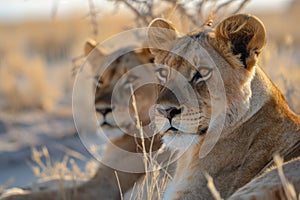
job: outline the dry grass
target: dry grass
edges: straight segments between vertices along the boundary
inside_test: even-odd
[[[143,131],[142,124],[139,118],[137,104],[132,86],[131,84],[130,89],[131,89],[132,103],[134,111],[134,116],[136,120],[136,126],[139,131],[140,137],[142,141],[142,146],[138,148],[142,148],[143,155],[143,159],[145,172],[146,172],[144,177],[134,185],[131,191],[129,191],[129,199],[135,199],[139,200],[146,199],[162,199],[162,194],[165,189],[170,178],[170,174],[168,174],[167,169],[161,169],[160,165],[156,161],[158,158],[152,155],[152,145],[154,141],[154,137],[152,139],[149,151],[150,152],[148,155],[145,145],[145,140]],[[122,196],[122,191],[121,194]]]
[[[294,186],[287,180],[283,172],[282,166],[283,164],[283,160],[277,153],[274,157],[274,161],[276,165],[281,182],[283,186],[285,195],[288,200],[296,200],[299,198],[297,198]]]
[[[6,188],[7,188],[13,183],[13,179],[10,179],[1,185],[0,186],[0,194],[6,190]]]
[[[220,200],[222,199],[220,194],[217,189],[216,189],[214,184],[213,179],[208,173],[206,173],[204,174],[207,180],[207,186],[210,191],[211,192],[214,199],[216,200]]]
[[[15,53],[5,57],[7,58],[3,61],[5,66],[0,67],[0,95],[6,102],[7,108],[17,110],[29,108],[41,108],[47,110],[53,109],[55,103],[59,96],[59,93],[53,89],[47,79],[46,74],[46,69],[42,59],[33,59],[29,60],[21,54]]]
[[[286,98],[289,105],[295,112],[300,113],[300,103],[299,99],[300,95],[300,89],[296,86],[300,84],[300,63],[297,55],[299,51],[299,47],[286,44],[279,44],[271,40],[268,44],[262,56],[261,62],[260,64],[264,69],[271,79],[275,84],[283,93]]]
[[[25,109],[32,109],[53,110],[57,109],[60,102],[68,100],[71,103],[71,97],[73,82],[71,74],[72,64],[71,60],[77,56],[82,54],[84,43],[91,33],[88,21],[81,18],[73,20],[45,22],[29,22],[22,24],[0,25],[1,38],[4,38],[0,45],[0,109],[18,112]],[[121,24],[130,24],[127,17],[113,17],[107,19],[101,18],[98,21],[100,27],[109,27],[105,29],[101,29],[101,34],[97,39],[99,42],[120,31],[125,27]],[[109,24],[120,24],[116,26],[112,26]]]
[[[89,179],[96,173],[97,165],[97,161],[91,160],[86,163],[85,170],[81,170],[74,160],[69,158],[68,156],[64,156],[63,161],[54,161],[56,162],[51,161],[51,158],[47,148],[42,146],[41,150],[35,149],[37,148],[32,148],[32,158],[33,164],[31,164],[31,167],[35,176],[39,178],[39,181],[48,180],[59,180],[59,184],[58,188],[62,190],[66,187],[64,184],[64,180],[70,180],[73,182],[72,186],[76,186],[78,180],[81,182]],[[68,165],[72,166],[69,169]]]

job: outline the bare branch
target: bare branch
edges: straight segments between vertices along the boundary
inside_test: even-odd
[[[172,7],[174,7],[178,10],[180,14],[186,17],[191,21],[193,25],[200,26],[200,24],[196,18],[188,13],[186,8],[184,8],[183,4],[182,4],[175,0],[164,0],[165,2],[172,3],[170,4],[174,6]]]
[[[247,4],[248,2],[249,4],[250,0],[246,0],[242,1],[242,2],[239,6],[235,12],[232,13],[234,14],[239,13]]]
[[[233,0],[229,0],[221,4],[216,8],[215,13],[217,13],[223,9],[223,8],[227,8],[228,7],[234,3],[237,2]],[[241,11],[247,4],[248,2],[249,4],[250,0],[242,0],[237,9],[230,14],[235,14]]]
[[[153,12],[153,2],[152,0],[146,1],[148,0],[110,0],[116,3],[122,3],[131,11],[132,11],[136,18],[135,22],[136,22],[138,27],[148,25],[150,22],[154,17]]]
[[[234,2],[233,0],[229,0],[219,5],[214,12],[217,13],[223,8],[226,8],[227,7]]]
[[[93,0],[88,0],[89,6],[89,14],[90,18],[93,31],[93,34],[95,38],[97,37],[98,33],[97,15],[96,8],[94,4]]]

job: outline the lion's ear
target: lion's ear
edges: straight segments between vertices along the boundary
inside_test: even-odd
[[[88,39],[90,40],[87,40],[84,46],[84,53],[86,57],[87,55],[87,60],[91,65],[93,68],[97,68],[101,63],[103,59],[106,55],[108,55],[107,51],[102,47],[94,40],[92,39]]]
[[[97,43],[96,41],[92,39],[88,39],[85,44],[84,47],[84,53],[86,57],[90,52],[96,48],[97,44]]]
[[[162,51],[170,51],[172,47],[172,44],[177,37],[177,32],[175,27],[169,22],[163,19],[159,18],[157,18],[152,21],[149,26],[148,33],[148,40],[150,47],[150,51],[154,56],[158,54]]]
[[[240,58],[245,68],[250,69],[256,65],[259,55],[266,42],[266,32],[265,28],[263,24],[257,17],[250,15],[243,14],[240,14],[229,17],[218,24],[215,31],[216,38],[230,44],[233,55],[240,55]]]

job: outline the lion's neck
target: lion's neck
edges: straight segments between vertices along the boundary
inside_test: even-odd
[[[225,130],[212,150],[206,157],[199,159],[199,151],[201,147],[201,143],[190,148],[177,162],[177,168],[173,182],[167,190],[177,191],[174,195],[177,197],[183,194],[188,195],[192,198],[203,199],[211,198],[211,195],[206,186],[207,182],[203,173],[207,172],[213,177],[216,187],[220,192],[222,197],[225,198],[232,194],[237,189],[245,184],[264,170],[273,159],[273,154],[277,152],[284,156],[290,153],[300,140],[300,125],[299,118],[290,111],[281,94],[259,67],[251,84],[252,90],[252,96],[250,102],[250,107],[246,114],[237,125],[234,129]],[[179,193],[177,188],[181,188]],[[187,194],[186,191],[192,191]]]
[[[265,106],[268,101],[274,97],[274,95],[278,94],[279,91],[277,89],[266,75],[261,68],[257,67],[256,70],[254,77],[252,80],[251,84],[251,88],[252,94],[250,100],[250,105],[248,110],[240,121],[240,124],[244,123],[251,118],[255,114],[264,106]]]

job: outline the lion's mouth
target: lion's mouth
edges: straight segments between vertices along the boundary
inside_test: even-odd
[[[166,135],[175,134],[179,134],[180,132],[181,131],[176,128],[172,126],[170,126],[170,127],[166,129],[159,132],[161,136],[162,135],[168,134]]]
[[[103,127],[107,127],[112,128],[115,127],[109,123],[105,121],[103,121],[103,123],[99,126]]]
[[[208,127],[207,127],[200,129],[201,130],[197,133],[185,133],[176,128],[172,126],[170,127],[164,132],[161,134],[184,134],[199,135],[203,135],[207,133]]]
[[[178,129],[174,127],[170,127],[166,132],[170,131],[174,132],[178,131]]]

